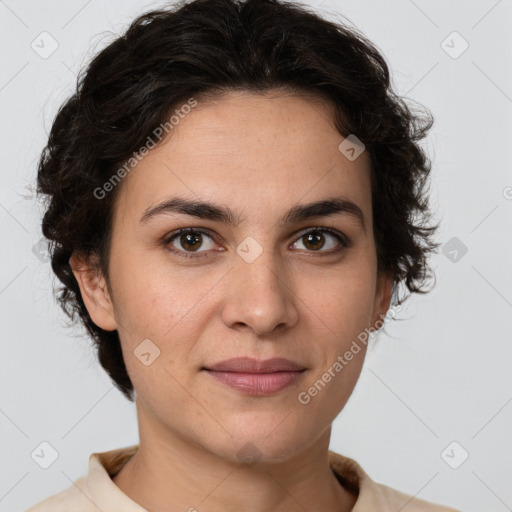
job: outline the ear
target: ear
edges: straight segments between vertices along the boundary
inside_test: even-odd
[[[107,331],[112,331],[117,329],[117,324],[114,315],[113,303],[107,289],[106,282],[102,274],[96,265],[90,260],[81,255],[74,253],[69,260],[69,262],[79,286],[82,298],[93,322],[99,327]]]
[[[389,273],[382,273],[377,278],[377,283],[374,304],[374,311],[371,326],[378,331],[384,322],[384,318],[389,309],[391,303],[393,287],[393,276]]]

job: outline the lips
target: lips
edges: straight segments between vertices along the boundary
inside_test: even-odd
[[[266,360],[261,360],[246,357],[242,358],[235,358],[220,362],[203,368],[205,372],[224,384],[229,386],[239,392],[246,395],[260,396],[274,394],[280,391],[296,382],[306,370],[304,366],[289,360],[281,358],[277,358]]]
[[[234,358],[227,360],[205,367],[204,369],[212,371],[225,372],[252,373],[260,374],[263,373],[290,372],[303,371],[305,367],[292,361],[282,358],[276,358],[265,360],[260,360],[248,357],[242,357],[240,358]]]

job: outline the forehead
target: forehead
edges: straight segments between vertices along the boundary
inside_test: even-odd
[[[245,209],[261,212],[262,208],[276,209],[279,204],[298,203],[303,196],[308,202],[327,195],[342,194],[361,204],[363,210],[370,196],[369,158],[364,152],[354,161],[348,160],[337,147],[345,138],[336,131],[332,105],[316,97],[271,93],[230,92],[217,99],[198,103],[189,113],[181,117],[167,138],[147,154],[123,180],[118,207],[124,216],[141,213],[150,205],[172,195],[213,200],[227,204],[243,200]]]
[[[264,143],[267,148],[278,147],[286,151],[288,147],[295,151],[302,146],[304,137],[318,139],[328,134],[339,137],[334,127],[333,106],[318,97],[310,95],[302,95],[273,91],[262,93],[230,91],[217,98],[204,102],[200,101],[193,111],[183,119],[177,127],[178,137],[175,137],[175,149],[180,150],[183,144],[178,147],[180,140],[184,143],[200,136],[209,138],[204,142],[217,140],[223,144],[217,148],[220,152],[241,147],[247,152],[249,146],[253,146],[254,151],[258,152],[257,142]],[[214,144],[203,149],[211,152]],[[291,137],[297,141],[291,145]]]

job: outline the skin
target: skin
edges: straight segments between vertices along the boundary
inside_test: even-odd
[[[245,510],[249,512],[351,510],[357,498],[338,482],[327,461],[332,423],[347,402],[357,382],[364,361],[365,347],[306,406],[297,401],[299,392],[307,390],[348,349],[359,333],[374,325],[389,310],[392,278],[378,274],[372,222],[370,160],[366,152],[351,162],[337,148],[344,139],[334,127],[330,106],[322,100],[298,95],[231,92],[214,101],[201,102],[124,178],[114,212],[109,285],[90,262],[75,255],[70,259],[88,311],[98,327],[119,332],[127,370],[135,388],[140,440],[139,451],[112,480],[126,495],[150,511],[207,510],[211,512]],[[237,356],[261,358],[286,357],[308,368],[296,383],[270,396],[246,396],[200,370],[204,366]],[[205,200],[231,208],[243,217],[238,226],[176,213],[166,213],[138,222],[147,208],[173,196]],[[347,198],[363,211],[364,226],[352,215],[342,213],[304,220],[291,225],[279,225],[276,220],[294,206],[333,197]],[[133,352],[148,337],[160,350],[160,356],[146,367]],[[256,260],[249,264],[235,250],[249,236],[264,249]],[[210,229],[212,236],[199,234],[198,244],[177,237],[165,246],[165,239],[179,228]],[[352,244],[347,249],[332,235],[324,232],[308,243],[304,230],[328,227],[348,236]],[[236,454],[249,441],[261,457],[254,465],[245,465]],[[200,255],[190,260],[170,251],[169,246],[182,254]]]

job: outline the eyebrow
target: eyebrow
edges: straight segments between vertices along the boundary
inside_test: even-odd
[[[143,223],[151,218],[161,214],[170,214],[175,213],[188,215],[193,217],[221,222],[236,227],[243,221],[242,216],[226,206],[217,205],[209,202],[175,197],[164,201],[153,207],[148,207],[138,222]],[[313,218],[332,216],[336,214],[346,214],[352,217],[360,223],[364,231],[366,231],[363,213],[359,206],[350,200],[340,197],[331,197],[323,200],[293,207],[276,221],[281,225],[291,224]]]

